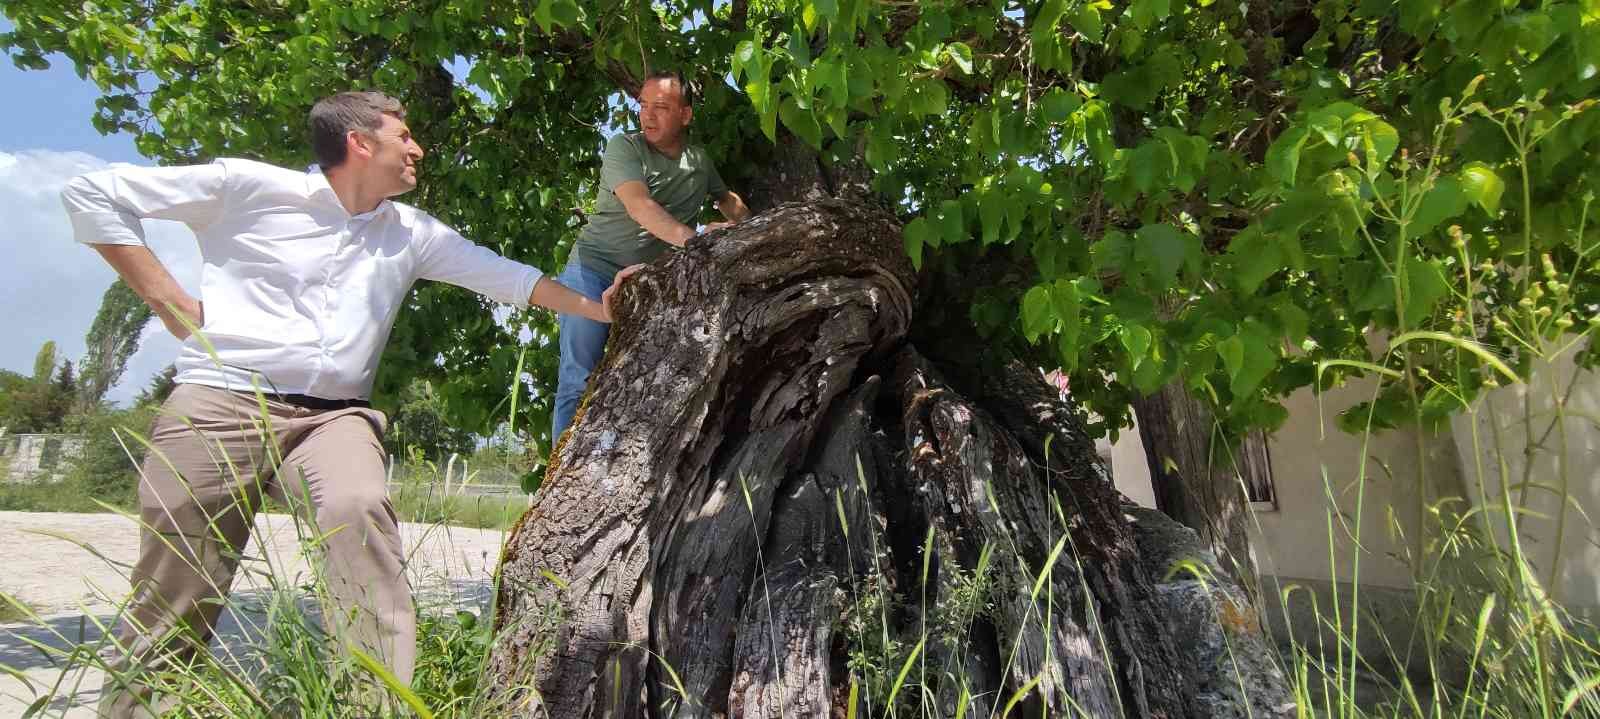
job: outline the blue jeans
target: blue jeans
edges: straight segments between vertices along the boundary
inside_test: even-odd
[[[576,315],[558,314],[560,358],[557,389],[551,441],[553,447],[570,424],[585,390],[588,378],[603,356],[610,325]],[[575,262],[569,262],[556,279],[561,284],[595,301],[601,301],[602,293],[613,283],[614,275],[585,268]]]

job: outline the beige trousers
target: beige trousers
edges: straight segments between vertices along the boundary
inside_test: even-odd
[[[139,489],[141,525],[140,554],[131,574],[133,590],[115,633],[119,649],[103,688],[100,713],[117,719],[145,715],[152,697],[137,675],[206,649],[264,495],[285,502],[317,537],[323,577],[333,601],[326,619],[330,635],[384,662],[402,683],[410,684],[415,658],[415,617],[395,514],[388,500],[381,435],[387,420],[381,412],[362,408],[316,411],[267,399],[265,409],[255,396],[197,385],[178,385],[153,425]]]

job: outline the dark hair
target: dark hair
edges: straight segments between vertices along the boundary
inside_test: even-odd
[[[312,150],[319,165],[325,169],[336,167],[347,159],[346,136],[350,130],[373,132],[382,126],[382,116],[386,114],[404,120],[406,110],[399,101],[383,93],[371,91],[354,91],[339,93],[319,100],[308,113]]]
[[[679,89],[682,102],[686,106],[693,107],[696,96],[696,87],[679,71],[654,71],[646,76],[639,86],[641,96],[644,84],[654,80],[670,80],[675,81]]]

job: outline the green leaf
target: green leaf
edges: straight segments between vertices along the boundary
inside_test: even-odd
[[[1233,271],[1230,275],[1242,295],[1253,295],[1265,280],[1283,268],[1284,258],[1278,243],[1257,225],[1251,225],[1236,235],[1229,244],[1227,254],[1231,258]]]
[[[574,0],[556,0],[552,7],[552,16],[557,23],[566,27],[578,26],[582,20],[583,14],[581,9]]]
[[[905,225],[903,229],[903,235],[905,248],[908,255],[912,260],[915,269],[920,270],[922,262],[922,251],[927,242],[930,231],[927,221],[921,217],[917,217]]]
[[[850,89],[846,74],[847,66],[843,60],[839,58],[824,57],[815,63],[811,72],[812,84],[820,91],[825,92],[835,105],[842,107],[848,103],[850,96]]]
[[[809,41],[807,34],[798,19],[789,35],[787,47],[792,61],[798,68],[808,68],[811,64]]]
[[[1409,234],[1415,237],[1431,230],[1444,221],[1462,214],[1469,205],[1469,196],[1461,181],[1455,178],[1447,176],[1439,179],[1435,184],[1423,197],[1412,217],[1408,229]]]
[[[941,203],[936,218],[939,230],[938,235],[944,244],[954,244],[962,242],[968,239],[962,209],[962,203],[958,200],[946,200]]]
[[[920,116],[942,116],[947,111],[949,99],[948,90],[944,82],[933,79],[925,79],[916,84],[911,100],[911,110],[913,114]]]
[[[1264,220],[1264,230],[1277,236],[1286,259],[1298,267],[1304,267],[1304,258],[1298,239],[1305,225],[1316,227],[1333,207],[1331,199],[1316,189],[1308,188],[1291,192],[1282,203],[1269,210]]]
[[[1128,324],[1123,327],[1119,333],[1119,341],[1127,352],[1130,363],[1130,368],[1136,371],[1141,363],[1148,357],[1153,338],[1151,331],[1142,325],[1134,324]]]
[[[1046,44],[1054,40],[1056,33],[1057,27],[1066,10],[1066,0],[1046,0],[1040,5],[1036,16],[1031,19],[1031,38],[1036,46]]]
[[[1225,369],[1230,380],[1237,375],[1243,365],[1244,359],[1244,341],[1236,334],[1216,344],[1216,351],[1223,361]]]
[[[1074,28],[1091,42],[1097,44],[1102,41],[1104,34],[1103,23],[1099,9],[1088,3],[1083,3],[1075,12],[1071,21]]]
[[[1505,182],[1493,169],[1483,162],[1475,161],[1464,167],[1459,174],[1461,185],[1465,194],[1469,199],[1487,212],[1491,217],[1498,216],[1501,198],[1505,189]]]
[[[1126,274],[1132,262],[1133,246],[1125,233],[1113,230],[1106,232],[1102,239],[1094,243],[1090,249],[1092,264],[1097,272],[1111,271]]]
[[[1204,171],[1206,154],[1209,150],[1209,142],[1194,142],[1179,129],[1172,127],[1161,127],[1156,130],[1155,134],[1167,147],[1172,170],[1173,181],[1180,191],[1186,193],[1192,191],[1197,182],[1199,173]]]
[[[1151,293],[1136,289],[1127,284],[1123,284],[1115,290],[1110,300],[1110,313],[1124,322],[1154,322],[1156,317],[1155,304]]]
[[[779,113],[784,125],[814,148],[821,150],[822,130],[815,116],[811,111],[801,109],[797,103],[795,96],[785,96],[780,104]]]
[[[731,72],[736,82],[741,80],[746,68],[756,56],[756,47],[754,42],[750,40],[743,40],[738,43],[732,56]]]
[[[1277,317],[1284,336],[1293,344],[1297,345],[1304,341],[1309,331],[1310,319],[1306,312],[1297,305],[1286,294],[1280,294],[1271,306],[1273,312]]]
[[[1041,276],[1045,278],[1053,278],[1066,274],[1070,267],[1069,253],[1067,249],[1068,239],[1049,234],[1043,234],[1035,237],[1030,249]]]
[[[1166,365],[1157,346],[1147,355],[1133,371],[1132,384],[1137,391],[1143,395],[1149,395],[1160,389],[1166,383],[1167,378],[1163,373]]]
[[[1024,295],[1021,310],[1021,318],[1024,335],[1030,343],[1037,343],[1040,336],[1049,332],[1054,328],[1056,317],[1052,310],[1050,289],[1043,285],[1036,285]]]
[[[1062,279],[1054,282],[1051,287],[1050,297],[1054,313],[1060,324],[1061,337],[1058,346],[1061,352],[1064,367],[1071,369],[1075,362],[1078,344],[1082,329],[1081,322],[1081,302],[1077,285],[1073,282]]]
[[[1438,259],[1426,260],[1420,257],[1408,256],[1405,263],[1404,290],[1402,297],[1405,303],[1404,310],[1405,328],[1417,328],[1423,320],[1430,316],[1440,300],[1449,295],[1450,286]]]
[[[1278,137],[1269,147],[1266,157],[1266,165],[1272,176],[1287,186],[1294,186],[1301,151],[1309,136],[1308,128],[1296,126],[1290,129]]]
[[[1082,119],[1083,135],[1091,155],[1095,161],[1103,166],[1111,162],[1116,149],[1110,134],[1109,120],[1103,103],[1096,101],[1084,105],[1079,114]]]
[[[553,7],[553,0],[540,0],[533,10],[533,18],[543,34],[551,34],[554,26]]]
[[[982,238],[982,244],[986,246],[998,242],[1006,214],[1006,199],[999,190],[990,190],[980,195],[978,201]]]
[[[1135,234],[1134,256],[1147,276],[1153,281],[1152,290],[1163,291],[1171,286],[1180,267],[1199,251],[1198,240],[1165,223],[1142,226]]]
[[[1223,354],[1224,363],[1229,366],[1230,388],[1236,399],[1253,393],[1276,365],[1278,356],[1273,336],[1253,320],[1246,320],[1236,335],[1223,343],[1229,345],[1228,354]],[[1237,339],[1237,344],[1229,344]]]
[[[1066,121],[1082,104],[1077,94],[1058,87],[1050,90],[1041,98],[1041,118],[1048,123],[1060,123]]]
[[[1154,141],[1145,141],[1128,154],[1127,171],[1135,189],[1142,193],[1150,193],[1164,186],[1172,163],[1169,155],[1160,144]]]
[[[1397,130],[1387,122],[1373,118],[1362,125],[1365,144],[1372,149],[1366,161],[1370,164],[1375,163],[1380,167],[1392,157],[1400,145]]]
[[[946,54],[964,74],[971,75],[973,71],[973,52],[970,46],[961,42],[954,42],[946,45]]]
[[[872,128],[867,138],[866,161],[874,170],[881,171],[887,169],[888,165],[899,159],[900,144],[896,141],[892,133],[892,126],[888,123],[876,123]]]
[[[1127,14],[1137,27],[1144,29],[1165,18],[1170,12],[1170,0],[1136,0],[1128,6]]]

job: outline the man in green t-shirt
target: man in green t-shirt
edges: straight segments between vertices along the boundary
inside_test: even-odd
[[[708,195],[728,222],[710,223],[708,230],[744,220],[751,214],[740,197],[726,187],[703,147],[689,143],[684,133],[692,118],[691,89],[677,73],[655,73],[645,79],[638,96],[641,131],[613,136],[605,148],[597,203],[557,281],[597,301],[601,293],[637,265],[652,261],[670,246],[681,247],[697,234],[694,226]],[[560,367],[551,441],[557,441],[571,421],[590,374],[603,355],[609,326],[574,314],[560,314]]]

